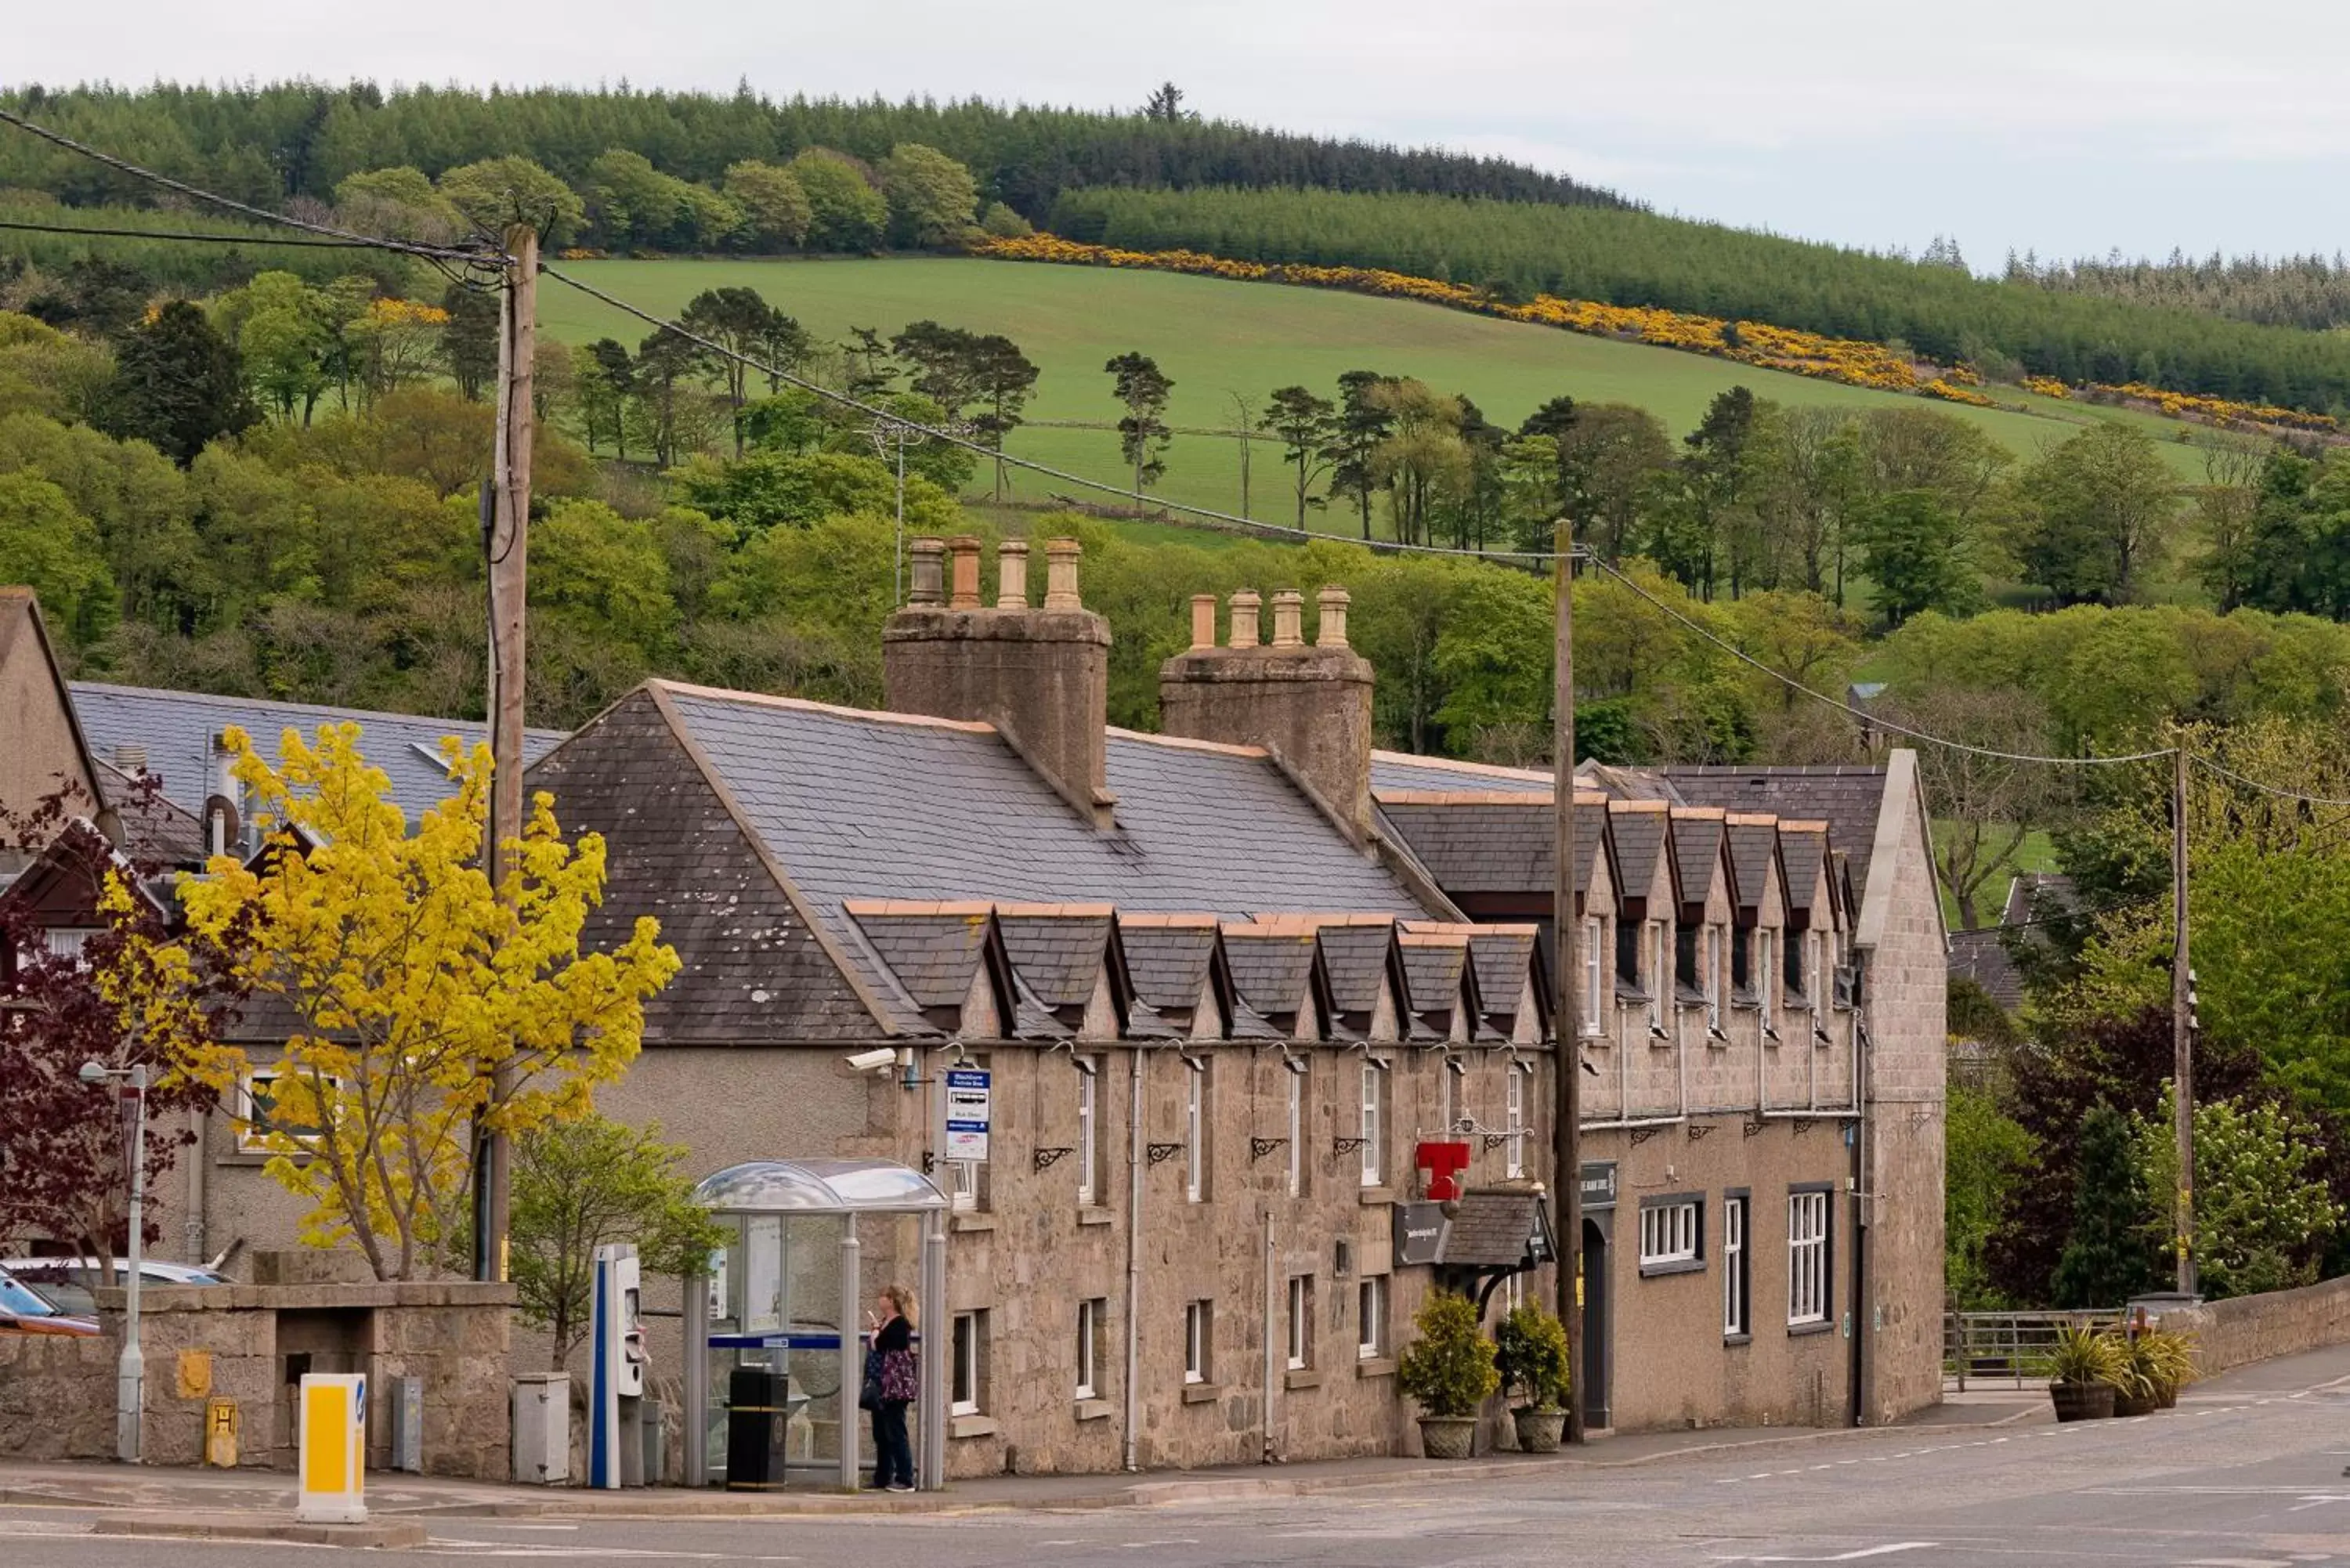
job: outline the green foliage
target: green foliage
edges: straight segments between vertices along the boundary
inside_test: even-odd
[[[660,1142],[658,1126],[638,1130],[591,1114],[577,1120],[552,1122],[516,1140],[510,1216],[511,1271],[524,1320],[551,1332],[553,1368],[561,1369],[591,1328],[595,1252],[604,1243],[633,1243],[646,1274],[679,1278],[702,1272],[712,1252],[723,1244],[728,1231],[691,1198],[693,1182],[680,1170],[687,1150]]]
[[[1192,249],[1243,261],[1371,266],[1456,281],[1507,280],[1525,293],[1669,308],[1883,343],[1900,339],[1941,364],[1992,350],[2032,372],[2074,383],[2129,381],[2142,362],[2158,362],[2165,384],[2179,389],[2322,410],[2350,397],[2350,339],[1977,278],[1963,271],[1637,211],[1333,190],[1161,190],[1102,188],[1067,192],[1054,203],[1047,227],[1067,236],[1137,250]]]
[[[971,171],[936,149],[912,141],[895,145],[879,168],[879,183],[888,202],[891,238],[899,244],[933,248],[960,242],[970,233],[979,196]]]
[[[1570,1373],[1569,1348],[1565,1326],[1558,1318],[1535,1301],[1528,1300],[1505,1314],[1495,1334],[1495,1366],[1503,1385],[1534,1408],[1548,1409],[1563,1407],[1568,1394]]]
[[[1013,209],[999,201],[988,204],[980,220],[979,227],[983,233],[993,238],[1024,238],[1035,234],[1035,225]]]
[[[827,517],[859,512],[886,519],[894,516],[896,487],[895,472],[874,456],[823,451],[809,452],[753,452],[737,462],[721,464],[701,456],[690,461],[672,476],[683,502],[748,532],[783,525],[806,525]],[[951,533],[960,530],[960,515],[950,494],[911,471],[906,477],[906,525],[909,535]]]
[[[874,184],[867,166],[848,155],[823,148],[812,148],[794,158],[787,167],[809,202],[811,216],[807,243],[812,249],[844,252],[864,252],[879,247],[884,237],[889,215],[887,201]]]
[[[2102,422],[2089,427],[2044,456],[2022,475],[2016,488],[2025,512],[2018,554],[2033,579],[2062,603],[2124,603],[2137,596],[2147,568],[2158,564],[2178,510],[2178,487],[2147,432],[2138,428]]]
[[[1113,379],[1113,394],[1125,410],[1118,424],[1122,453],[1134,471],[1134,488],[1140,492],[1165,472],[1164,452],[1172,433],[1163,416],[1173,384],[1151,358],[1135,350],[1111,358],[1103,368]]]
[[[2128,1361],[2117,1337],[2095,1324],[2067,1324],[2059,1327],[2051,1345],[2039,1364],[2039,1374],[2053,1382],[2070,1384],[2106,1384],[2120,1386],[2128,1376]]]
[[[123,438],[144,441],[184,466],[210,440],[247,428],[256,417],[245,390],[237,349],[214,330],[196,305],[174,299],[129,335],[119,352],[115,377],[104,398],[104,423],[110,432]]]
[[[118,612],[116,588],[102,553],[97,529],[89,518],[77,511],[64,489],[29,472],[0,473],[0,571],[12,583],[33,587],[50,618],[71,643],[94,642],[112,626]]]
[[[2004,1114],[1991,1092],[1956,1082],[1950,1086],[1945,1116],[1945,1203],[1946,1296],[1958,1311],[1992,1310],[2005,1303],[1991,1281],[1986,1254],[1991,1240],[2006,1218],[2006,1201],[2016,1179],[2034,1158],[2033,1140],[2022,1127]]]
[[[2195,1240],[2199,1283],[2208,1296],[2217,1298],[2283,1289],[2314,1282],[2319,1253],[2345,1216],[2320,1175],[2324,1154],[2312,1127],[2274,1103],[2199,1098],[2194,1114]],[[2168,1085],[2157,1114],[2133,1121],[2137,1159],[2147,1191],[2163,1196],[2166,1210],[2148,1225],[2155,1245],[2167,1244],[2173,1235],[2167,1198],[2178,1185],[2173,1096]]]
[[[507,154],[446,170],[438,179],[438,191],[467,222],[496,234],[512,224],[527,223],[537,229],[543,245],[559,245],[584,223],[586,208],[580,198],[564,181],[527,157]]]
[[[1463,1295],[1440,1289],[1431,1291],[1414,1317],[1417,1338],[1399,1356],[1396,1377],[1399,1392],[1419,1402],[1428,1416],[1457,1418],[1473,1414],[1482,1401],[1501,1387],[1493,1342],[1482,1334],[1475,1304]]]
[[[806,241],[814,220],[813,209],[796,177],[785,168],[756,160],[743,160],[726,167],[722,192],[743,210],[746,221],[741,235],[754,248],[764,251],[795,250]]]
[[[2053,1280],[2054,1303],[2064,1308],[2114,1308],[2154,1285],[2160,1277],[2160,1253],[2149,1244],[2147,1228],[2154,1210],[2142,1171],[2137,1161],[2129,1119],[2108,1104],[2100,1103],[2088,1113],[2078,1137],[2072,1224]]]

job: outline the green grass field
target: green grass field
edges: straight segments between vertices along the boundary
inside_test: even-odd
[[[1102,363],[1128,348],[1150,354],[1176,384],[1169,415],[1175,425],[1232,427],[1233,391],[1262,404],[1268,390],[1298,382],[1331,396],[1338,374],[1356,368],[1418,378],[1440,389],[1466,394],[1494,421],[1513,426],[1542,401],[1563,392],[1586,401],[1630,401],[1652,410],[1678,433],[1694,427],[1712,396],[1738,383],[1785,403],[1863,409],[1916,400],[1654,348],[1492,319],[1423,304],[1298,287],[1164,274],[949,258],[829,261],[608,261],[558,264],[602,289],[667,317],[704,288],[749,285],[817,336],[837,341],[853,327],[874,327],[887,336],[917,318],[1010,336],[1043,370],[1028,412],[1031,421],[1110,421],[1118,416]],[[1159,491],[1174,501],[1237,512],[1241,504],[1238,442],[1211,436],[1177,436]],[[2094,416],[2145,421],[2164,439],[2187,427],[2149,416],[2037,400],[2035,414],[1934,404],[1976,422],[2027,460]],[[1111,431],[1027,428],[1009,443],[1014,454],[1105,482],[1128,483]],[[575,344],[609,335],[633,346],[650,330],[620,312],[550,279],[540,286],[541,327]],[[1295,514],[1276,445],[1256,445],[1250,514],[1285,524]],[[1015,474],[1014,495],[1033,500],[1070,488],[1034,475]],[[2183,479],[2203,477],[2199,450],[2165,442]],[[1347,532],[1348,517],[1314,513],[1313,526]]]

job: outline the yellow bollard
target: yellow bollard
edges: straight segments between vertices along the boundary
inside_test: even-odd
[[[207,1399],[203,1456],[204,1464],[213,1468],[232,1469],[237,1466],[240,1428],[239,1407],[233,1398],[216,1397]]]

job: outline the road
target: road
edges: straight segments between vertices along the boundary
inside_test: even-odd
[[[2350,1385],[2299,1387],[2279,1372],[2242,1376],[2164,1416],[2080,1425],[1892,1429],[1810,1438],[1748,1452],[1522,1480],[1394,1487],[1287,1500],[1185,1503],[1145,1510],[988,1511],[890,1518],[560,1522],[436,1519],[427,1550],[369,1552],[369,1563],[432,1563],[464,1555],[567,1563],[795,1563],[816,1568],[1064,1568],[1139,1562],[1152,1568],[1694,1568],[1710,1564],[1843,1562],[1955,1568],[2273,1568],[2350,1561]],[[0,1508],[0,1560],[14,1568],[88,1568],[95,1564],[303,1565],[338,1555],[332,1548],[90,1536],[88,1511]]]

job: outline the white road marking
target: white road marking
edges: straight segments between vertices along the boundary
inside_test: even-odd
[[[1849,1562],[1933,1548],[1940,1543],[1933,1542],[1904,1542],[1858,1549],[1823,1556],[1756,1555],[1722,1559],[1719,1561],[1761,1563],[1822,1563]]]

